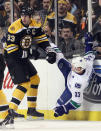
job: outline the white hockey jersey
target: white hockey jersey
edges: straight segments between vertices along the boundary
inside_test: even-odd
[[[61,100],[62,104],[66,104],[69,100],[71,100],[79,104],[81,104],[83,100],[83,92],[86,87],[87,87],[92,76],[93,70],[93,62],[95,58],[95,56],[93,52],[91,51],[87,52],[84,57],[86,61],[86,67],[85,72],[81,75],[77,74],[76,72],[72,71],[71,63],[65,59],[63,55],[59,50],[55,44],[51,43],[51,47],[55,50],[57,55],[56,62],[65,79],[65,90],[67,90],[63,92],[59,99]]]
[[[59,68],[63,74],[65,79],[65,87],[69,89],[72,95],[71,100],[75,101],[75,102],[80,104],[81,102],[82,104],[83,98],[83,91],[88,85],[92,75],[93,71],[93,63],[95,56],[92,52],[89,52],[89,53],[84,56],[84,57],[86,60],[86,69],[84,73],[85,74],[80,75],[73,71],[72,72],[71,65],[67,60],[62,57],[57,59],[57,63]]]

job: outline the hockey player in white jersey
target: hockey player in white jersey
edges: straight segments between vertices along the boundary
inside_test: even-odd
[[[69,112],[69,110],[75,110],[80,107],[83,101],[83,91],[88,85],[92,75],[93,71],[93,62],[95,57],[94,53],[92,49],[93,44],[92,41],[92,35],[89,33],[87,33],[85,37],[85,52],[86,52],[84,57],[79,57],[73,58],[71,63],[66,60],[61,52],[59,52],[58,48],[56,46],[52,45],[54,49],[56,52],[56,62],[58,66],[58,67],[62,73],[64,77],[65,81],[65,89],[62,93],[60,97],[57,101],[56,107],[54,109],[54,115],[55,117],[62,116],[64,114],[68,114]]]

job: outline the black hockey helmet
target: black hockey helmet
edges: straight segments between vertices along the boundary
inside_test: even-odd
[[[23,7],[21,11],[21,15],[26,15],[31,16],[33,12],[32,8],[28,7]]]

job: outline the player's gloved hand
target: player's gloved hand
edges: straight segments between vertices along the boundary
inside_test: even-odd
[[[86,53],[93,50],[92,48],[93,46],[93,37],[91,33],[89,32],[85,34],[85,53]]]
[[[66,106],[61,105],[63,106],[59,106],[54,109],[54,115],[55,117],[62,116],[64,114],[68,114],[70,112],[64,107]]]
[[[56,61],[56,53],[54,52],[49,52],[48,54],[47,52],[46,60],[51,64],[55,63]]]
[[[39,58],[40,54],[37,50],[33,49],[30,49],[29,58],[30,59],[38,60],[37,59]]]
[[[91,33],[89,32],[87,32],[84,37],[85,37],[85,45],[89,44],[93,45],[93,37]]]
[[[50,47],[47,47],[46,52],[47,52],[46,59],[50,64],[52,64],[56,62],[56,53],[54,49]]]

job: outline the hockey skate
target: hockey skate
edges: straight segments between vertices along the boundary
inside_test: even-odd
[[[27,115],[27,120],[35,120],[35,119],[39,120],[43,120],[44,118],[44,114],[37,111],[36,108],[28,108]]]
[[[14,118],[24,118],[24,115],[22,114],[20,114],[16,112],[14,112]]]
[[[15,110],[11,109],[9,111],[8,109],[8,114],[5,119],[1,122],[0,123],[0,128],[3,128],[1,129],[5,128],[14,129],[14,111]]]
[[[14,121],[18,122],[19,121],[24,121],[25,120],[25,116],[22,114],[20,114],[14,111]]]

